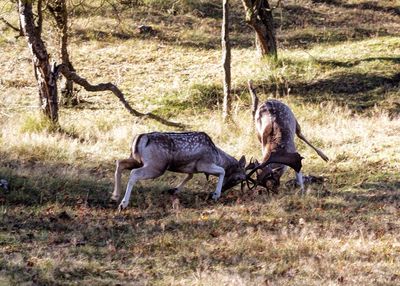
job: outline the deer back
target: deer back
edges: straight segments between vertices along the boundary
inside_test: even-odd
[[[180,133],[174,132],[153,132],[151,133],[141,134],[136,137],[132,146],[132,157],[141,162],[158,166],[166,170],[181,172],[194,172],[196,162],[201,161],[206,163],[216,161],[218,156],[218,151],[211,139],[205,132],[184,132]]]
[[[269,100],[259,106],[255,115],[255,123],[258,137],[264,148],[268,149],[269,153],[281,149],[291,152],[295,152],[296,150],[294,143],[294,137],[296,133],[296,119],[290,108],[285,104],[277,100]]]

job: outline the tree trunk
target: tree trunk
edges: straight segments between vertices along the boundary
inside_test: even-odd
[[[242,0],[246,14],[246,21],[254,30],[256,34],[256,44],[258,52],[261,57],[266,56],[271,56],[277,60],[277,47],[273,19],[272,11],[269,4],[267,0]]]
[[[65,0],[53,0],[48,3],[47,7],[50,12],[55,20],[59,35],[59,57],[61,58],[62,64],[68,66],[70,71],[75,71],[75,70],[69,58],[68,47],[68,13]],[[73,81],[65,78],[61,88],[61,92],[62,98],[61,100],[63,105],[67,105],[74,106],[78,104],[78,100],[76,95],[73,89]]]
[[[31,51],[35,74],[39,89],[39,97],[41,109],[44,115],[54,123],[58,121],[58,106],[57,91],[56,78],[54,78],[52,70],[49,63],[49,57],[45,46],[40,36],[41,27],[39,25],[39,29],[35,26],[32,8],[32,1],[26,0],[20,0],[18,3],[20,21],[24,36],[27,40],[30,51]],[[41,9],[38,10],[39,15],[39,19],[41,19]]]
[[[225,122],[230,116],[231,112],[231,65],[230,67],[231,61],[231,48],[229,36],[229,0],[223,0],[223,12],[222,37],[222,50],[223,54],[222,61],[223,59],[224,80],[223,87],[224,87],[223,110],[223,117]]]

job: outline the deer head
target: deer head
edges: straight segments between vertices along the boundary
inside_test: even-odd
[[[228,167],[225,171],[225,175],[222,187],[222,191],[225,191],[229,189],[246,180],[246,176],[245,167],[246,161],[245,156],[242,156],[239,161],[237,161],[233,164]]]
[[[249,171],[246,176],[246,182],[249,189],[251,190],[258,186],[261,186],[269,190],[275,190],[279,186],[280,182],[280,178],[284,171],[284,167],[282,166],[275,168],[271,168],[269,165],[273,163],[283,164],[292,168],[297,172],[299,172],[302,166],[301,162],[302,158],[299,153],[289,153],[283,150],[279,150],[279,151],[271,153],[271,154],[267,161],[260,164],[257,160],[250,160],[250,163],[245,167],[246,171]],[[256,173],[256,177],[254,180],[251,176]]]

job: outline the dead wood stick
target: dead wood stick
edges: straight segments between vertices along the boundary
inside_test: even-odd
[[[249,92],[250,92],[252,99],[252,113],[253,121],[255,118],[255,114],[257,110],[258,104],[258,98],[256,94],[256,92],[253,86],[253,84],[251,80],[249,80],[248,83]]]
[[[139,117],[149,118],[168,126],[175,127],[182,129],[186,127],[184,124],[180,123],[172,122],[150,112],[146,113],[142,113],[131,107],[131,106],[126,100],[124,95],[119,88],[115,85],[111,83],[102,83],[94,85],[90,84],[86,79],[80,76],[75,72],[71,71],[65,64],[60,64],[55,68],[55,72],[56,76],[60,73],[66,78],[85,88],[85,90],[93,92],[100,91],[110,91],[114,93],[128,111],[128,112],[134,116]]]

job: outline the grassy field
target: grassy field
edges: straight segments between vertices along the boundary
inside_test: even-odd
[[[261,152],[252,125],[247,80],[252,79],[262,100],[281,94],[289,86],[289,96],[279,98],[292,108],[306,136],[331,158],[327,164],[299,140],[296,145],[303,156],[303,174],[324,177],[323,183],[307,185],[307,196],[299,196],[298,190],[285,183],[294,178],[292,170],[285,175],[279,194],[271,195],[261,191],[252,192],[236,188],[223,195],[217,203],[207,200],[208,194],[214,190],[216,181],[198,174],[176,198],[164,192],[179,181],[182,175],[169,173],[158,179],[139,183],[132,196],[129,208],[121,213],[109,200],[113,186],[114,161],[129,156],[130,141],[136,133],[172,129],[154,121],[133,118],[112,94],[78,91],[82,103],[76,108],[63,107],[60,111],[60,128],[56,131],[38,115],[36,83],[26,42],[0,22],[0,178],[10,182],[10,190],[0,189],[0,285],[400,285],[400,1],[365,1],[361,0],[325,1],[294,0],[284,2],[284,9],[275,10],[279,51],[279,62],[260,61],[256,56],[252,31],[243,22],[243,13],[239,1],[233,1],[232,29],[233,53],[232,71],[234,92],[233,121],[224,125],[221,120],[222,100],[220,34],[221,1],[166,1],[146,0],[141,7],[117,5],[116,10],[106,5],[92,10],[77,8],[72,16],[70,54],[77,71],[94,83],[112,81],[122,89],[130,103],[140,111],[151,111],[173,121],[189,124],[188,129],[206,131],[221,148],[238,158],[243,154],[260,158]],[[43,32],[50,53],[55,55],[56,47],[54,29]],[[137,30],[139,24],[151,25],[158,32],[154,35],[140,35]],[[14,13],[6,11],[5,1],[0,1],[4,18],[17,24]]]

